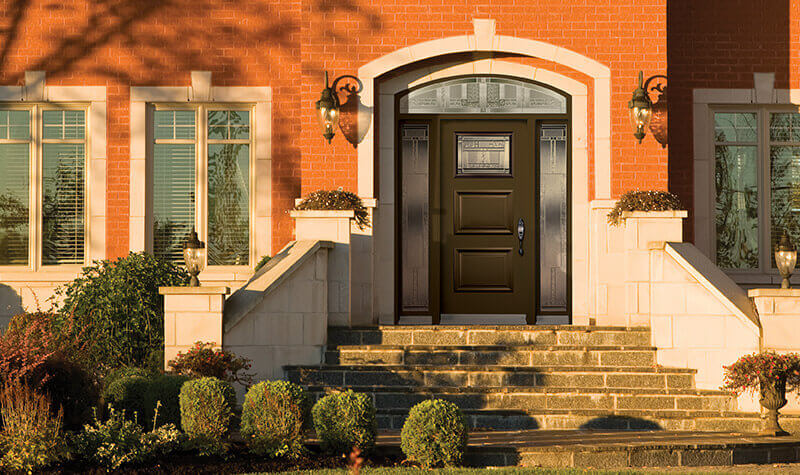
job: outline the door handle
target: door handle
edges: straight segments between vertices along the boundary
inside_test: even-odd
[[[518,251],[520,256],[524,255],[523,244],[525,233],[525,223],[523,219],[519,218],[517,225],[517,235],[519,242],[519,249]]]

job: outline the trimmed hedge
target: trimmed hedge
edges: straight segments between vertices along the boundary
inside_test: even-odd
[[[323,449],[335,453],[350,453],[354,447],[358,447],[363,453],[371,450],[375,446],[376,431],[375,408],[370,395],[357,393],[351,390],[347,391],[328,395],[318,401],[312,409],[314,427],[317,435],[320,439]]]
[[[432,399],[421,402],[412,408],[401,432],[401,449],[408,459],[419,463],[425,468],[459,465],[463,458],[468,439],[468,427],[464,416],[458,407],[453,403],[439,399]]]
[[[245,396],[242,412],[241,433],[251,451],[256,454],[269,457],[297,457],[303,453],[304,431],[310,410],[308,397],[300,386],[286,381],[264,381],[250,388]]]
[[[234,411],[236,404],[235,392],[231,384],[213,377],[207,377],[188,381],[183,384],[180,391],[180,401],[181,423],[184,432],[190,437],[192,446],[200,451],[200,455],[217,455],[225,453],[228,448],[227,439],[229,435],[234,417]]]
[[[112,406],[119,411],[124,411],[128,419],[135,420],[147,430],[153,429],[155,414],[158,405],[158,415],[155,421],[156,427],[171,423],[180,428],[180,414],[179,397],[181,386],[191,379],[187,376],[171,374],[162,374],[150,375],[144,370],[136,368],[129,368],[112,375],[107,379],[107,385],[103,393],[104,407]]]

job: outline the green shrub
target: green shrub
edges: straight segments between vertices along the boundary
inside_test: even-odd
[[[370,395],[357,393],[351,390],[328,395],[318,401],[312,409],[314,427],[324,449],[336,453],[350,453],[353,448],[357,447],[363,452],[367,452],[374,446],[376,434],[375,408]]]
[[[258,271],[268,263],[271,259],[272,258],[268,255],[264,255],[258,262],[255,267],[254,270],[256,272]]]
[[[63,424],[65,429],[76,430],[91,419],[92,412],[99,405],[100,393],[99,385],[94,377],[82,366],[61,351],[50,356],[38,370],[34,371],[33,375],[36,387],[47,395],[52,403],[53,413],[59,409],[63,409]]]
[[[354,210],[354,219],[359,228],[363,229],[369,226],[370,221],[368,212],[361,199],[354,193],[340,189],[336,190],[320,190],[310,193],[294,208],[298,210]]]
[[[401,449],[408,459],[419,463],[425,468],[460,465],[468,440],[468,429],[464,415],[456,405],[448,401],[437,399],[422,401],[412,408],[401,432]]]
[[[56,300],[63,299],[60,309],[62,315],[74,314],[86,340],[93,343],[88,354],[96,365],[104,365],[111,368],[122,366],[156,366],[163,349],[163,297],[158,294],[159,286],[178,286],[188,284],[189,276],[184,269],[145,253],[131,253],[127,256],[113,261],[108,260],[96,261],[93,265],[84,267],[79,277],[57,289]]]
[[[128,417],[136,421],[146,429],[166,424],[172,424],[180,428],[180,414],[179,397],[181,386],[191,378],[185,376],[170,374],[162,374],[150,375],[146,372],[129,369],[124,376],[116,379],[111,378],[103,393],[103,402],[105,406],[112,406],[119,411],[124,411]],[[158,413],[156,419],[156,409],[158,405]]]
[[[236,402],[234,388],[228,383],[217,378],[207,377],[188,381],[182,385],[179,396],[182,428],[190,438],[192,446],[198,450],[201,455],[213,455],[225,453],[228,447],[227,440],[233,421]]]
[[[623,194],[616,203],[614,207],[609,213],[607,217],[609,223],[616,226],[623,222],[623,212],[630,211],[660,211],[681,210],[681,204],[679,198],[670,192],[648,190],[650,191],[632,190]]]
[[[297,457],[303,453],[304,431],[309,415],[309,400],[304,390],[297,385],[284,381],[261,382],[250,388],[245,396],[242,412],[241,427],[241,434],[252,452],[266,457]]]
[[[141,463],[161,455],[166,455],[176,450],[181,446],[183,437],[174,425],[168,424],[150,432],[145,432],[140,425],[125,416],[125,412],[117,412],[112,405],[109,409],[109,418],[104,422],[100,422],[96,418],[92,424],[87,424],[82,431],[72,436],[70,440],[71,452],[75,458],[102,466],[108,469],[117,469],[125,464],[134,463]]]
[[[106,387],[103,393],[103,401],[106,407],[112,407],[126,414],[130,419],[140,423],[146,425],[145,415],[147,410],[148,394],[150,383],[147,377],[134,374],[114,380]]]
[[[13,471],[23,471],[29,473],[57,462],[66,455],[61,436],[61,410],[55,417],[51,416],[50,402],[45,394],[36,391],[19,381],[5,385],[0,395],[0,415],[4,423],[4,429],[0,434],[0,467]]]
[[[181,420],[181,415],[179,399],[182,385],[191,379],[182,375],[168,374],[152,376],[149,381],[149,388],[145,400],[145,413],[147,428],[169,424],[175,425],[180,428]],[[157,416],[154,411],[158,403],[160,403]]]

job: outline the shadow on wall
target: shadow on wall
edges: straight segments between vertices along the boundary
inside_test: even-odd
[[[600,429],[605,430],[664,430],[659,424],[653,421],[645,419],[627,416],[611,415],[593,419],[581,425],[579,429],[586,430],[596,430]]]
[[[22,299],[18,292],[13,288],[4,284],[0,284],[0,331],[4,331],[11,317],[23,312]]]

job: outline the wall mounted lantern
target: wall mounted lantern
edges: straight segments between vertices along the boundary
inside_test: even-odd
[[[667,114],[666,75],[654,75],[643,81],[643,72],[639,71],[638,84],[628,105],[631,122],[634,128],[634,135],[641,143],[646,134],[646,129],[649,128],[655,139],[665,148],[667,144]],[[651,98],[651,93],[655,93],[656,98],[655,103]]]
[[[797,261],[797,251],[792,243],[785,228],[779,242],[776,246],[774,254],[776,264],[780,274],[783,278],[781,288],[786,289],[790,289],[790,281],[789,279],[793,272]]]
[[[189,286],[194,287],[199,287],[200,283],[197,275],[203,270],[205,262],[205,243],[199,240],[194,228],[184,246],[183,253],[184,260],[187,270],[191,277]]]
[[[363,90],[363,84],[357,77],[350,75],[344,75],[337,78],[329,86],[329,78],[326,70],[325,75],[325,87],[322,91],[320,99],[316,103],[317,114],[323,137],[330,143],[338,126],[347,140],[355,147],[362,141],[370,125],[372,114],[372,108],[366,106],[361,102],[359,93]],[[338,96],[341,91],[347,93],[346,101],[342,104]],[[350,80],[356,84],[346,84],[337,89],[338,85],[341,80]]]

